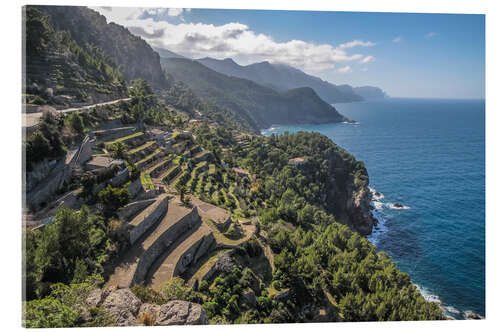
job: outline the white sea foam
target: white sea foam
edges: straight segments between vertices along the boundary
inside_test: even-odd
[[[440,304],[441,306],[442,302],[439,297],[431,292],[426,288],[416,284],[414,284],[417,289],[427,301],[431,302],[435,302]]]
[[[372,193],[372,197],[374,201],[378,201],[382,200],[385,196],[382,193],[378,192],[373,188],[369,187],[370,192]]]
[[[382,216],[380,213],[382,203],[381,203],[377,201],[372,201],[371,204],[373,210],[372,212],[373,216],[377,222],[376,226],[373,229],[371,234],[366,237],[368,241],[369,241],[375,246],[376,246],[378,242],[381,235],[386,232],[387,228],[386,225],[386,221]]]
[[[430,290],[424,287],[414,284],[417,289],[426,300],[430,302],[434,302],[438,303],[440,307],[443,311],[445,315],[453,319],[460,319],[460,317],[468,318],[466,317],[472,311],[465,311],[463,312],[456,308],[450,305],[444,304],[438,295],[433,294]]]

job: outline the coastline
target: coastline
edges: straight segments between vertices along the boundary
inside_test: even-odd
[[[401,202],[400,206],[394,206],[395,202],[393,203],[388,201],[383,193],[379,193],[369,186],[372,198],[370,204],[371,205],[373,217],[378,222],[374,223],[372,233],[365,237],[376,247],[383,235],[388,232],[388,220],[383,211],[387,210],[397,211],[412,210],[411,204]],[[411,273],[412,282],[426,300],[432,302],[437,302],[448,319],[453,320],[484,319],[484,316],[477,314],[475,311],[464,308],[459,308],[450,304],[444,303],[438,294],[426,286],[414,281]],[[279,134],[282,127],[287,127],[287,125],[281,125],[275,124],[270,127],[265,129],[261,129],[260,134],[268,136],[274,133]],[[301,129],[301,130],[310,131],[319,131],[316,129],[310,128]],[[355,124],[351,123],[342,122],[338,124],[353,125],[358,125],[359,123]],[[314,124],[308,125],[296,125],[301,127],[318,126]],[[377,192],[380,195],[373,195]]]
[[[387,221],[384,217],[382,211],[385,208],[396,210],[407,209],[411,209],[411,207],[405,205],[404,208],[395,208],[393,203],[382,201],[386,196],[382,193],[377,191],[373,188],[369,187],[372,194],[371,204],[373,216],[377,221],[376,225],[375,225],[371,234],[365,237],[376,247],[381,236],[388,231]],[[412,280],[413,284],[424,298],[428,301],[438,303],[443,312],[449,320],[463,320],[478,319],[476,318],[470,318],[477,316],[484,320],[484,317],[470,310],[465,310],[459,309],[452,305],[444,303],[436,293],[424,286],[417,283]]]

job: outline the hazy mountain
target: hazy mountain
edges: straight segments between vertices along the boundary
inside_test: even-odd
[[[321,99],[313,89],[307,87],[293,89],[285,92],[279,92],[249,80],[225,75],[209,68],[196,61],[179,58],[162,58],[161,63],[167,73],[177,80],[181,81],[190,86],[198,96],[213,101],[217,104],[227,108],[238,114],[243,118],[250,118],[254,129],[265,128],[275,124],[322,123],[347,121],[345,117],[338,113],[336,109]]]
[[[296,68],[283,64],[272,64],[266,61],[252,64],[246,66],[242,66],[230,59],[219,60],[211,58],[202,58],[197,61],[214,70],[227,75],[243,78],[254,81],[265,86],[271,87],[280,91],[301,87],[311,87],[322,99],[331,104],[336,103],[360,101],[364,99],[359,95],[349,85],[338,86],[313,76],[307,74]]]
[[[371,86],[363,86],[361,87],[357,87],[353,88],[355,93],[361,96],[366,100],[382,99],[387,98],[388,98],[388,95],[381,89],[377,87]]]

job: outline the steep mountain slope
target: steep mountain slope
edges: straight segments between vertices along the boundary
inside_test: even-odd
[[[127,88],[122,74],[111,60],[104,55],[100,49],[93,47],[88,44],[76,42],[68,32],[55,29],[49,17],[45,16],[35,8],[27,7],[24,15],[26,40],[23,73],[23,81],[26,94],[26,105],[33,105],[49,104],[62,107],[82,103],[94,103],[116,99],[127,96]]]
[[[154,48],[155,51],[159,54],[161,58],[186,58],[183,56],[173,52],[166,49],[158,48]]]
[[[139,78],[147,80],[154,88],[161,89],[167,87],[168,83],[161,69],[160,58],[158,54],[141,38],[130,33],[128,29],[114,23],[107,23],[105,17],[97,12],[86,7],[60,6],[33,6],[46,15],[50,16],[50,21],[55,29],[68,31],[73,39],[80,45],[91,44],[101,49],[107,57],[119,67],[127,81]]]
[[[252,126],[255,131],[276,124],[322,123],[347,121],[345,117],[338,113],[336,109],[319,98],[312,88],[298,88],[287,92],[279,93],[272,89],[260,85],[249,80],[232,77],[216,72],[195,61],[177,58],[162,59],[161,61],[167,73],[176,79],[189,85],[197,95],[229,109],[245,118],[251,118],[257,126]]]
[[[197,59],[197,61],[214,70],[227,75],[243,78],[254,81],[262,85],[267,86],[280,91],[301,87],[311,87],[322,99],[331,104],[335,103],[361,101],[363,98],[354,92],[350,86],[337,86],[321,79],[307,74],[293,67],[283,64],[272,64],[266,61],[245,66],[242,66],[230,59],[219,60],[211,58]]]

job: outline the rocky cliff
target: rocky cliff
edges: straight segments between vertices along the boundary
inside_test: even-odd
[[[334,152],[330,152],[328,156],[329,167],[332,177],[331,176],[326,199],[327,205],[327,209],[334,213],[337,219],[341,222],[348,225],[353,229],[363,235],[367,235],[371,233],[376,221],[373,216],[371,205],[372,196],[368,187],[369,181],[368,173],[363,163],[354,159],[351,155]]]

